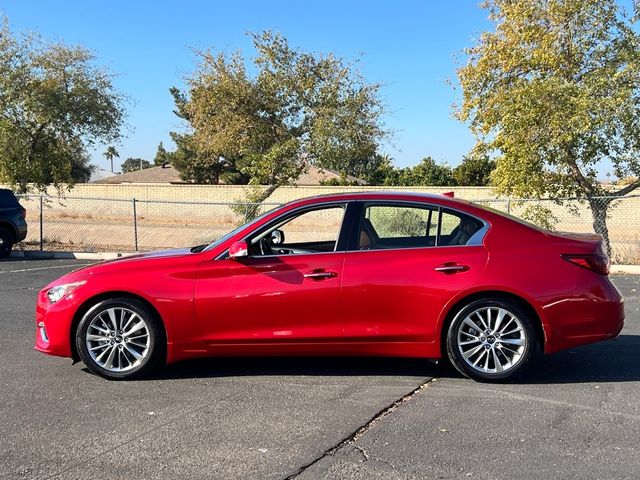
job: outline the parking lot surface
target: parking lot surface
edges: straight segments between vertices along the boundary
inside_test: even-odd
[[[36,292],[50,281],[87,261],[0,261],[0,478],[22,479],[77,478],[120,479],[283,478],[640,478],[640,276],[612,276],[625,297],[627,322],[619,339],[547,356],[515,383],[504,385],[479,384],[459,377],[451,370],[423,360],[372,358],[239,359],[227,358],[187,362],[165,368],[150,380],[112,383],[88,373],[81,364],[71,366],[71,360],[46,356],[32,350],[34,333],[33,314]]]

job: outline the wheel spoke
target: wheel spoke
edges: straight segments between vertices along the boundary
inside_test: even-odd
[[[502,330],[500,331],[495,332],[498,333],[502,335],[504,335],[504,330],[513,322],[515,317],[512,316],[502,328]]]
[[[108,348],[110,345],[107,343],[101,343],[93,347],[89,348],[90,351],[94,351],[100,349]]]
[[[86,337],[88,341],[101,341],[110,340],[110,337],[103,335],[87,334],[87,337]]]
[[[482,349],[482,353],[478,357],[473,363],[474,368],[476,366],[477,366],[480,361],[484,358],[485,354],[487,354],[488,353],[486,349]]]
[[[480,311],[475,311],[477,312],[474,312],[480,321],[484,328],[482,329],[481,330],[481,331],[489,329],[489,326],[485,324],[484,319],[483,319],[481,314]]]
[[[118,330],[117,322],[114,308],[111,308],[107,310],[107,311],[109,318],[114,330]]]
[[[513,334],[522,330],[520,327],[518,327],[514,329],[500,334],[502,335],[500,336],[504,336]]]
[[[137,331],[144,327],[145,328],[146,328],[146,324],[145,322],[141,320],[132,327],[127,331],[123,333],[123,336],[128,337],[132,333]]]
[[[480,345],[478,346],[467,351],[468,352],[463,352],[463,357],[467,360],[469,360],[471,356],[472,356],[482,349],[482,345]]]
[[[130,324],[137,315],[134,313],[133,312],[127,321],[122,328],[122,331],[125,332]]]
[[[109,369],[113,369],[113,362],[117,348],[116,348],[114,344],[111,349],[109,354],[105,362],[104,366]]]
[[[499,343],[504,344],[516,345],[520,346],[524,345],[524,339],[521,338],[517,339],[506,339],[502,338],[498,340]]]
[[[491,349],[495,366],[496,372],[501,373],[503,370],[502,366],[495,349]]]
[[[135,358],[138,360],[142,359],[143,357],[142,355],[135,351],[136,350],[132,348],[125,344],[124,346],[127,351]]]
[[[108,334],[110,330],[102,328],[94,324],[93,324],[89,327],[99,331],[100,332],[104,334]]]
[[[498,332],[500,331],[500,327],[503,321],[505,316],[507,313],[504,309],[500,308],[498,312],[496,320],[495,327],[493,330],[494,332]]]
[[[478,332],[482,332],[484,330],[476,324],[471,318],[469,315],[463,322],[463,324],[465,324],[470,327],[478,331]]]

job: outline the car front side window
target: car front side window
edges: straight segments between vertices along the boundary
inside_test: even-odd
[[[323,253],[335,251],[338,243],[346,208],[343,204],[318,207],[311,209],[306,209],[299,213],[285,216],[282,220],[278,220],[266,229],[260,232],[249,240],[250,256],[257,256],[301,254],[310,253]]]

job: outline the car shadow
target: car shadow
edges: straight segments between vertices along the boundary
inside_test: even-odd
[[[156,371],[148,380],[221,377],[268,376],[315,376],[319,377],[342,376],[435,376],[438,367],[433,361],[424,359],[391,358],[377,357],[219,357],[213,358],[188,360],[167,366]]]
[[[410,376],[446,378],[461,378],[460,374],[447,363],[421,359],[372,357],[221,357],[189,360],[170,365],[157,371],[148,380],[226,377],[263,376]],[[535,363],[513,382],[519,384],[541,384],[627,382],[640,381],[640,335],[622,335],[617,339],[538,358]]]
[[[640,381],[640,335],[622,335],[615,339],[561,352],[540,358],[513,383],[523,384],[548,384],[581,383],[630,382]]]

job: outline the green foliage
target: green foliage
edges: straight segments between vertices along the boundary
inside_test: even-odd
[[[110,172],[114,172],[113,162],[114,158],[119,158],[119,154],[114,146],[109,146],[103,154],[103,155],[110,163]]]
[[[605,191],[597,181],[598,167],[605,161],[610,162],[617,178],[640,175],[640,38],[626,14],[619,10],[614,0],[487,0],[484,4],[495,27],[494,31],[484,33],[475,46],[467,50],[468,63],[457,71],[463,92],[462,103],[455,113],[459,119],[468,123],[478,140],[474,150],[475,155],[494,154],[498,163],[492,179],[499,192],[524,197],[551,196],[617,196],[625,194],[640,186],[639,180],[616,192]],[[594,216],[594,229],[606,237],[606,212],[609,202],[590,202]]]
[[[453,176],[457,184],[461,186],[485,186],[490,185],[491,175],[495,168],[496,162],[492,160],[486,155],[478,156],[464,156],[462,163],[453,169]]]
[[[182,180],[200,184],[219,184],[221,180],[229,184],[248,183],[248,177],[237,170],[232,162],[224,158],[216,151],[197,143],[193,133],[184,133],[170,132],[172,139],[176,145],[176,151],[167,153],[161,143],[158,148],[158,153],[156,157],[156,162],[160,161],[158,156],[174,166],[179,171]],[[187,98],[175,87],[169,90],[173,96],[176,107],[175,114],[187,122],[191,123],[191,117],[188,108],[189,104]]]
[[[378,96],[379,85],[367,83],[355,70],[355,66],[331,55],[314,54],[291,48],[284,37],[270,32],[251,35],[257,54],[250,68],[239,53],[228,55],[206,51],[200,53],[201,64],[189,80],[188,96],[174,89],[178,115],[190,123],[193,131],[189,134],[192,152],[208,159],[209,168],[218,169],[218,159],[224,159],[225,164],[219,166],[220,173],[234,169],[247,177],[252,185],[280,186],[292,183],[311,163],[347,175],[360,175],[364,165],[374,157],[379,142],[387,135],[381,125],[382,106]],[[262,201],[272,188],[263,189],[256,200]],[[185,164],[175,167],[187,171]]]
[[[128,157],[121,165],[121,169],[122,173],[126,173],[140,170],[149,168],[153,165],[150,162],[141,158],[134,157]]]
[[[20,192],[25,192],[29,183],[41,190],[52,184],[59,188],[64,184],[72,185],[75,181],[86,181],[91,172],[86,149],[97,142],[110,142],[118,139],[123,119],[122,98],[113,88],[111,75],[94,65],[94,56],[82,47],[45,42],[35,35],[14,36],[9,29],[7,19],[0,19],[0,180],[16,186]]]
[[[157,148],[156,154],[154,158],[154,164],[157,166],[162,166],[166,165],[170,163],[170,155],[163,146],[163,142],[160,142]]]
[[[382,184],[389,186],[455,186],[456,184],[452,169],[447,164],[438,164],[430,157],[424,157],[419,164],[413,167],[408,167],[397,169],[392,168],[387,170],[387,175],[384,179]]]
[[[559,221],[559,219],[554,215],[552,210],[549,208],[539,204],[531,204],[526,206],[521,216],[524,219],[542,228],[549,230],[554,230]]]

